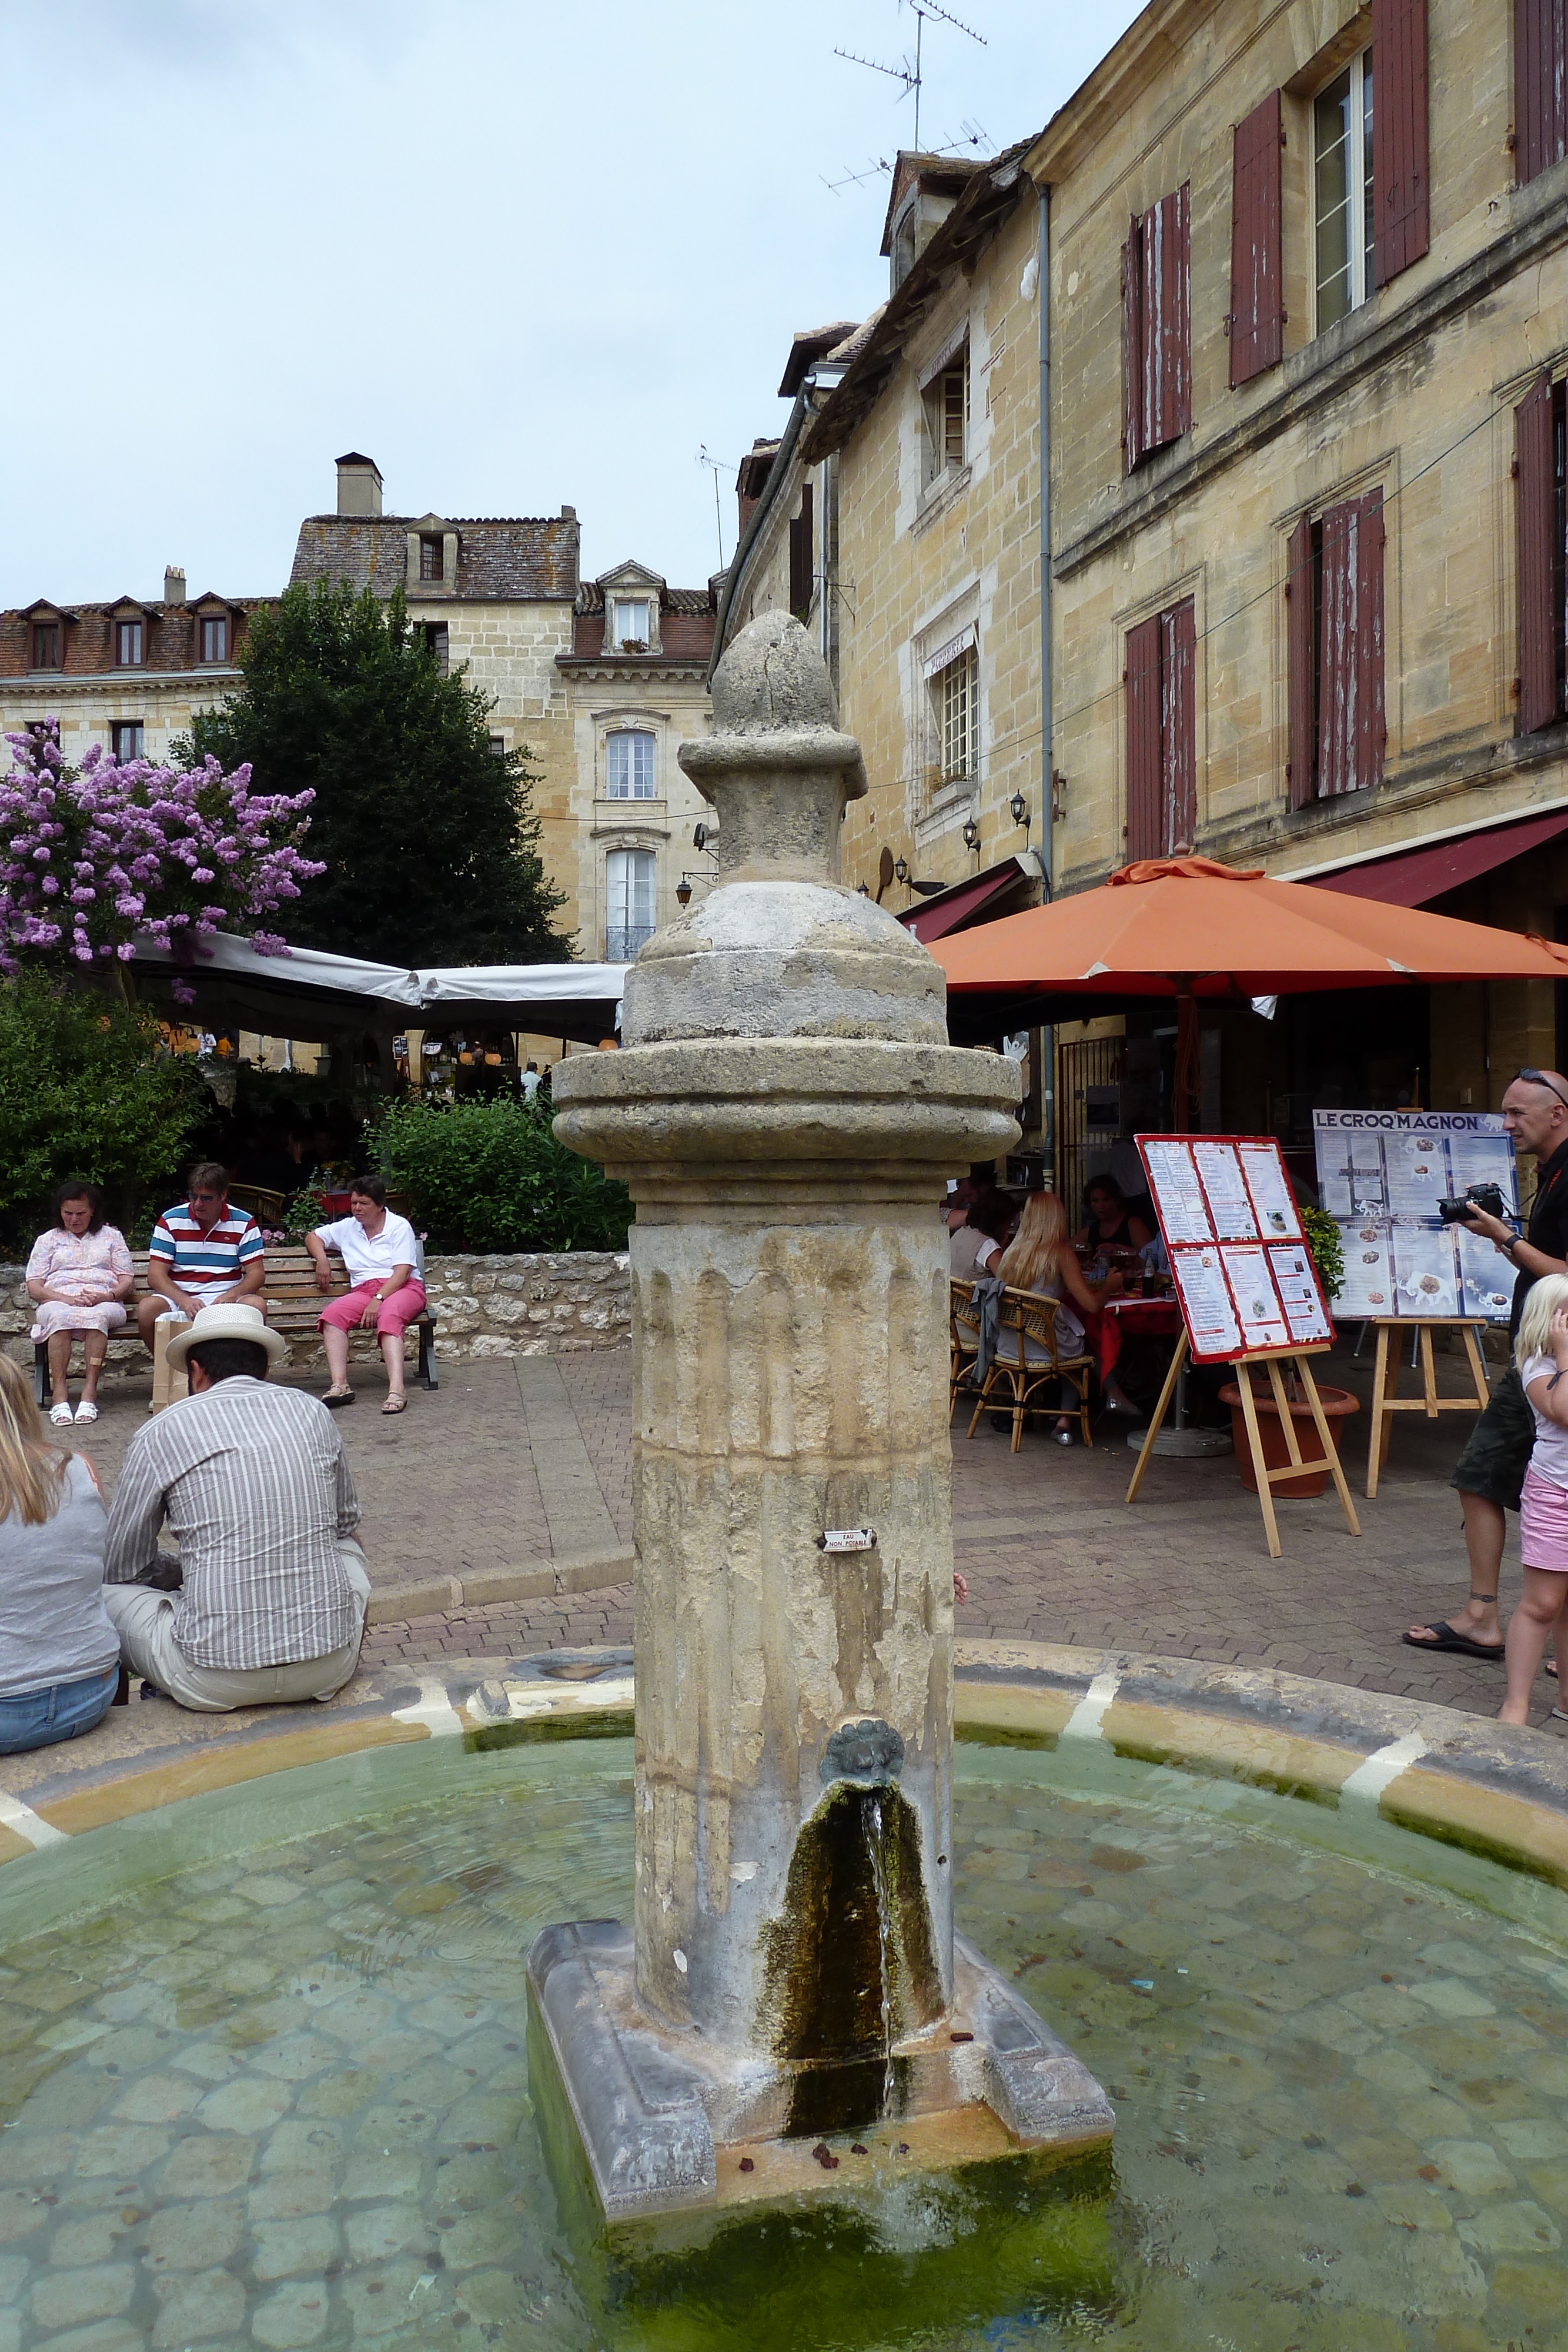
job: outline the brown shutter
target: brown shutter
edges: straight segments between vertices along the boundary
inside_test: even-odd
[[[1124,460],[1125,472],[1132,473],[1144,453],[1143,422],[1144,320],[1144,237],[1142,222],[1134,215],[1130,223],[1128,240],[1123,249],[1123,354]]]
[[[1373,0],[1374,115],[1374,276],[1376,286],[1382,286],[1429,250],[1427,36],[1426,0]]]
[[[1234,131],[1229,342],[1229,383],[1233,389],[1279,362],[1282,357],[1281,153],[1281,101],[1277,90],[1261,102]]]
[[[812,485],[809,480],[802,486],[800,514],[789,523],[789,598],[791,613],[803,622],[809,617],[812,596],[814,574],[813,513]]]
[[[1195,722],[1196,616],[1194,599],[1190,598],[1160,616],[1161,646],[1162,856],[1189,853],[1193,847],[1197,817]]]
[[[1161,725],[1161,624],[1157,614],[1129,631],[1126,638],[1127,810],[1127,861],[1157,857],[1162,854],[1161,801],[1162,795]]]
[[[1568,0],[1514,0],[1516,180],[1521,185],[1568,154]]]
[[[1553,534],[1556,505],[1554,476],[1552,397],[1549,375],[1542,370],[1515,412],[1517,463],[1518,629],[1520,689],[1519,727],[1526,734],[1552,723],[1557,716],[1557,667],[1555,638]]]
[[[1161,199],[1145,216],[1142,227],[1143,290],[1142,300],[1144,342],[1141,389],[1141,437],[1145,450],[1162,446],[1179,437],[1190,425],[1190,191],[1186,185]]]
[[[1314,747],[1316,719],[1316,634],[1314,623],[1314,587],[1311,522],[1304,515],[1290,536],[1288,546],[1287,611],[1288,713],[1287,781],[1291,808],[1307,806],[1316,796]]]
[[[1318,797],[1325,798],[1343,793],[1354,786],[1355,688],[1357,501],[1331,508],[1322,517],[1318,723]]]
[[[1385,742],[1384,587],[1385,536],[1382,488],[1377,487],[1357,502],[1355,523],[1355,728],[1353,751],[1355,789],[1369,789],[1382,782]]]

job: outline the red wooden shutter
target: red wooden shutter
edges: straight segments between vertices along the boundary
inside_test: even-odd
[[[1197,820],[1195,721],[1196,623],[1195,601],[1189,598],[1160,616],[1162,796],[1161,856],[1191,853]]]
[[[1179,437],[1190,425],[1190,190],[1186,184],[1152,206],[1142,225],[1143,291],[1142,301],[1144,342],[1141,392],[1141,436],[1145,450],[1162,446]]]
[[[1382,488],[1377,487],[1357,502],[1355,520],[1355,729],[1353,749],[1354,789],[1369,789],[1382,782],[1385,743],[1384,584],[1385,536]]]
[[[813,513],[812,484],[808,480],[802,487],[800,511],[798,518],[789,523],[789,591],[790,609],[797,618],[805,621],[810,614],[814,581]]]
[[[1520,710],[1519,727],[1527,733],[1552,723],[1557,716],[1557,668],[1554,623],[1554,534],[1555,498],[1552,385],[1547,372],[1542,371],[1516,411]]]
[[[1142,222],[1134,215],[1130,222],[1128,239],[1123,249],[1123,351],[1124,464],[1127,474],[1134,469],[1144,453],[1143,424],[1144,327],[1144,234]]]
[[[1282,357],[1281,153],[1281,100],[1275,90],[1237,127],[1234,135],[1229,341],[1229,383],[1233,389],[1279,362]]]
[[[1291,808],[1307,806],[1316,796],[1314,742],[1316,718],[1316,635],[1314,624],[1314,588],[1311,523],[1303,515],[1288,541],[1287,613],[1288,697],[1287,781]]]
[[[1522,185],[1568,153],[1568,0],[1514,0],[1516,181]]]
[[[1126,856],[1129,862],[1161,856],[1161,624],[1157,614],[1129,631],[1126,639],[1126,800],[1127,820]]]
[[[1382,286],[1429,250],[1427,34],[1426,0],[1373,0],[1374,110],[1374,274],[1376,286]]]

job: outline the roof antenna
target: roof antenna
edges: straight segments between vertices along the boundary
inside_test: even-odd
[[[913,93],[915,100],[914,150],[920,152],[919,123],[924,21],[928,16],[957,30],[980,46],[988,46],[984,37],[933,0],[907,0],[916,18],[916,37],[913,62],[907,54],[895,66],[835,47],[833,55],[904,83],[903,96]]]
[[[716,522],[718,542],[718,569],[721,572],[725,567],[723,545],[722,512],[718,479],[720,470],[735,470],[709,455],[705,445],[700,445],[695,462],[712,470],[716,502]]]

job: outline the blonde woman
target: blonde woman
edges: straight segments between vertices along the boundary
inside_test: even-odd
[[[1535,1422],[1535,1442],[1522,1484],[1520,1508],[1523,1590],[1508,1628],[1506,1644],[1507,1695],[1500,1719],[1517,1726],[1528,1725],[1531,1695],[1549,1638],[1554,1642],[1560,1672],[1568,1660],[1568,1274],[1538,1279],[1527,1294],[1515,1346],[1515,1363]],[[1562,1717],[1568,1711],[1554,1706],[1552,1715]]]
[[[12,1359],[0,1354],[0,1754],[18,1753],[78,1736],[97,1725],[113,1701],[119,1678],[120,1643],[104,1602],[102,1590],[107,1517],[95,1474],[85,1457],[57,1447],[47,1438],[26,1374]]]
[[[1052,1191],[1030,1193],[1016,1235],[993,1270],[1008,1286],[1062,1301],[1055,1324],[1059,1353],[1071,1356],[1082,1350],[1087,1319],[1097,1316],[1104,1298],[1121,1288],[1121,1276],[1111,1274],[1103,1290],[1088,1284],[1069,1237],[1066,1206]],[[1070,1446],[1073,1441],[1071,1418],[1063,1412],[1051,1433],[1058,1444]],[[1135,1411],[1111,1381],[1103,1382],[1107,1402],[1124,1412]]]

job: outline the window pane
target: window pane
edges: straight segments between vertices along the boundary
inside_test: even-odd
[[[958,367],[946,372],[943,382],[944,463],[950,465],[962,464],[965,455],[966,431],[966,368]]]
[[[444,549],[441,541],[427,537],[422,539],[420,549],[420,578],[426,581],[438,581],[442,579]]]
[[[1370,46],[1363,55],[1363,155],[1362,193],[1364,264],[1363,299],[1375,287],[1374,257],[1375,205],[1374,188],[1373,52]]]
[[[631,961],[653,929],[655,861],[653,852],[635,850],[611,851],[606,863],[607,902],[606,960],[614,962]]]
[[[975,772],[977,735],[976,655],[972,647],[938,676],[942,734],[941,782],[946,783],[969,777]]]
[[[641,731],[617,730],[607,737],[607,790],[609,798],[647,800],[654,797],[653,760],[653,736]]]
[[[142,657],[142,625],[139,622],[122,622],[118,625],[118,662],[123,666],[140,665]]]
[[[1317,320],[1320,331],[1346,315],[1352,306],[1349,214],[1351,73],[1348,69],[1317,98],[1314,107]]]
[[[615,637],[618,645],[635,644],[646,645],[649,641],[648,607],[646,601],[618,601],[616,606],[616,624]]]

